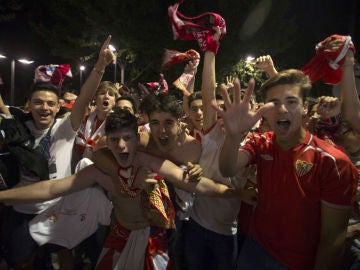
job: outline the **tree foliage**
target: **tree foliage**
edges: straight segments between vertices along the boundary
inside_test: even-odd
[[[67,0],[29,0],[23,1],[33,27],[51,49],[52,54],[68,60],[73,66],[83,62],[92,65],[97,57],[97,51],[108,33],[113,35],[112,44],[118,49],[117,54],[121,64],[125,64],[125,83],[130,86],[136,86],[138,82],[158,81],[160,71],[164,73],[169,83],[175,80],[181,73],[184,65],[179,65],[165,71],[161,71],[162,56],[165,48],[183,51],[193,48],[199,50],[196,41],[173,40],[171,27],[167,12],[167,7],[176,1],[140,0],[103,1]],[[212,1],[202,0],[184,1],[179,10],[184,14],[190,17],[209,11],[221,14],[226,20],[228,33],[221,41],[221,45],[217,59],[217,66],[218,82],[224,81],[225,76],[234,73],[240,75],[247,70],[241,67],[245,58],[249,53],[256,57],[265,54],[270,54],[273,58],[291,46],[296,34],[296,28],[292,18],[288,17],[288,0],[216,0]],[[268,7],[267,12],[260,12],[262,7]],[[255,31],[247,31],[256,24]]]

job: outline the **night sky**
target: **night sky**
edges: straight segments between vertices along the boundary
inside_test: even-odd
[[[314,54],[314,48],[315,44],[330,35],[335,33],[342,34],[348,34],[352,36],[355,46],[360,44],[360,3],[356,0],[323,0],[311,1],[296,0],[290,2],[291,8],[289,11],[290,16],[295,16],[299,31],[298,34],[301,36],[305,35],[314,41],[310,43],[298,44],[299,47],[306,48],[309,52],[309,60]],[[49,50],[39,36],[38,37],[27,23],[25,14],[19,13],[15,21],[3,22],[0,23],[0,54],[8,55],[8,59],[0,59],[0,73],[5,84],[5,89],[10,89],[10,59],[14,58],[18,59],[23,58],[27,58],[36,61],[34,64],[28,65],[16,64],[16,82],[15,84],[17,100],[17,105],[21,105],[25,100],[24,89],[28,88],[32,81],[35,67],[42,64],[59,64],[63,62],[60,58],[50,55]],[[6,98],[7,92],[1,94]],[[273,0],[273,6],[277,2]],[[79,80],[75,77],[74,80]]]

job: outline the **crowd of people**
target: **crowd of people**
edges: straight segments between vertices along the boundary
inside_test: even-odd
[[[249,80],[247,89],[241,89],[239,79],[230,76],[217,87],[215,62],[225,27],[221,18],[214,16],[213,28],[196,34],[202,53],[203,69],[198,73],[199,58],[194,53],[183,70],[187,77],[182,103],[166,90],[159,89],[139,99],[131,94],[120,94],[118,85],[102,79],[106,67],[116,59],[109,47],[111,36],[107,37],[100,50],[96,64],[78,93],[65,92],[60,98],[58,88],[50,82],[35,82],[32,86],[26,113],[12,113],[0,98],[2,146],[0,200],[0,269],[54,269],[54,261],[60,269],[255,269],[325,269],[360,269],[360,221],[358,188],[360,164],[360,103],[354,76],[354,50],[348,49],[341,58],[341,98],[331,96],[311,97],[312,81],[302,70],[290,69],[278,71],[269,55],[257,57],[254,66],[264,71],[268,78],[259,89],[260,97],[254,95],[254,79]],[[336,51],[343,46],[343,38],[326,40],[327,51]],[[201,90],[195,91],[194,84],[201,76]],[[173,23],[180,20],[174,14]]]

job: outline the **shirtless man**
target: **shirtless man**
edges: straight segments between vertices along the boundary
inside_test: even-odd
[[[108,116],[105,127],[108,148],[116,161],[119,175],[121,181],[114,181],[108,176],[103,173],[93,165],[88,166],[76,174],[66,178],[55,181],[43,181],[30,185],[0,192],[0,201],[10,204],[48,200],[84,189],[97,183],[106,189],[113,197],[116,220],[113,229],[105,243],[103,252],[96,269],[144,269],[144,263],[161,263],[160,269],[165,269],[168,262],[167,252],[167,237],[164,230],[167,226],[160,227],[155,221],[150,219],[143,207],[144,203],[143,199],[150,184],[142,180],[147,174],[147,170],[139,170],[144,164],[149,169],[161,175],[171,183],[190,192],[194,192],[214,196],[240,196],[245,195],[239,190],[235,190],[214,182],[206,178],[200,177],[195,181],[191,181],[189,175],[170,161],[154,157],[142,152],[137,151],[138,143],[137,120],[130,112],[116,108],[114,112]],[[156,242],[157,248],[151,253],[154,247],[147,243],[150,236]],[[170,203],[167,218],[170,227],[172,218]],[[148,257],[145,262],[145,255]]]

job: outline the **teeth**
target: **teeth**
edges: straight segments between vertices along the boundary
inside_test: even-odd
[[[108,101],[104,101],[103,104],[104,106],[108,106],[109,104],[109,102]]]

